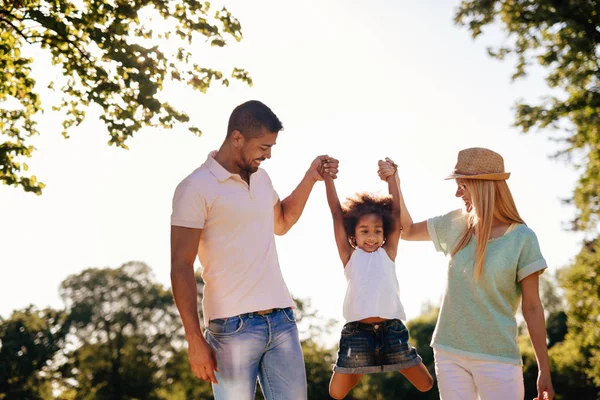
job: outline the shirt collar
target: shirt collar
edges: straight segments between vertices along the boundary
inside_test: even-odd
[[[205,164],[211,173],[221,182],[225,181],[234,175],[227,170],[216,161],[214,158],[218,151],[214,150],[209,153],[206,160]]]

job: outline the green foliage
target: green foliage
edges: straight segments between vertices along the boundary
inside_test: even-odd
[[[555,399],[559,400],[582,399],[598,399],[600,395],[600,391],[587,376],[585,371],[587,367],[587,363],[583,354],[580,350],[579,345],[574,341],[567,340],[558,343],[549,349],[549,354],[551,371],[553,386],[556,394]],[[523,361],[523,371],[525,391],[525,398],[529,399],[537,397],[537,384],[538,370],[535,355],[529,338],[527,334],[519,337],[519,345]]]
[[[166,82],[183,83],[204,94],[215,80],[226,86],[230,83],[223,72],[198,65],[192,61],[191,46],[203,41],[218,47],[226,46],[226,36],[240,42],[242,36],[240,23],[225,9],[211,11],[210,3],[193,0],[134,0],[109,2],[96,0],[37,0],[5,1],[0,2],[0,130],[4,142],[0,144],[0,182],[21,187],[26,191],[41,194],[44,185],[33,176],[23,176],[28,167],[19,160],[32,156],[33,147],[28,142],[28,138],[38,133],[35,117],[43,111],[35,80],[31,78],[32,59],[22,56],[22,50],[28,47],[40,47],[49,53],[52,63],[61,67],[64,82],[60,82],[61,101],[56,110],[63,110],[66,114],[63,124],[63,134],[66,138],[71,127],[79,125],[85,118],[88,107],[97,105],[102,113],[100,118],[106,127],[110,136],[109,144],[126,148],[126,141],[144,126],[171,128],[177,123],[186,124],[192,133],[202,134],[198,128],[189,124],[190,116],[160,98]],[[252,84],[252,80],[244,69],[234,68],[230,77]]]
[[[555,275],[550,274],[550,272],[546,272],[539,277],[540,294],[542,305],[547,316],[546,321],[546,327],[548,340],[547,344],[549,348],[563,341],[567,332],[567,315],[565,312],[565,306],[563,298],[559,295],[557,285],[557,280]],[[526,329],[524,321],[522,328]]]
[[[335,352],[331,349],[327,349],[315,342],[314,340],[309,339],[302,342],[302,346],[306,370],[307,381],[308,385],[307,390],[309,399],[325,399],[329,398],[329,383],[332,373],[332,366],[336,360]]]
[[[407,324],[411,337],[412,344],[417,350],[423,359],[424,364],[430,369],[430,374],[434,372],[433,366],[434,362],[433,350],[430,345],[434,330],[436,325],[439,312],[439,308],[434,308],[415,319],[411,320]]]
[[[151,400],[161,398],[155,393],[162,383],[159,377],[160,369],[152,350],[148,348],[146,338],[141,335],[135,336],[124,336],[119,343],[118,356],[115,360],[113,349],[108,343],[85,343],[69,356],[71,363],[66,366],[77,372],[72,376],[78,381],[75,392],[78,399],[101,400],[124,399],[146,399]]]
[[[307,390],[309,399],[325,399],[329,398],[329,383],[332,373],[332,365],[335,364],[336,357],[335,350],[327,348],[318,343],[317,339],[330,333],[335,321],[331,320],[324,320],[319,316],[317,311],[313,308],[309,299],[304,299],[294,298],[296,306],[294,313],[301,335],[304,339],[301,342],[305,364],[307,380]],[[262,399],[262,395],[256,397]]]
[[[84,342],[112,342],[120,335],[149,334],[154,343],[168,341],[182,338],[182,333],[179,327],[179,318],[176,312],[171,292],[153,281],[151,270],[146,264],[139,262],[129,262],[116,269],[106,268],[102,269],[94,268],[87,269],[78,274],[70,276],[61,283],[60,292],[70,314],[70,320],[78,339]]]
[[[171,293],[153,280],[149,266],[138,262],[129,262],[116,269],[104,269],[90,268],[61,282],[60,292],[67,308],[72,329],[71,334],[79,345],[76,350],[66,354],[68,360],[62,368],[64,378],[74,378],[77,382],[74,388],[79,399],[149,399],[160,398],[155,392],[162,382],[161,375],[165,375],[163,368],[183,345],[183,332]]]
[[[583,370],[596,386],[600,388],[600,325],[597,321],[600,321],[600,237],[592,241],[587,242],[582,250],[577,256],[573,265],[562,270],[559,277],[562,285],[565,289],[566,297],[569,306],[567,323],[568,331],[565,340],[571,348],[577,348],[584,366]]]
[[[563,311],[556,312],[550,313],[546,321],[547,334],[548,338],[548,348],[550,348],[556,344],[561,342],[564,340],[568,330],[567,325],[567,314]]]
[[[514,79],[524,76],[528,65],[536,63],[548,70],[546,81],[549,87],[557,89],[558,95],[546,97],[539,105],[517,104],[515,125],[527,132],[534,128],[543,128],[563,129],[568,136],[557,139],[564,143],[564,149],[557,154],[578,162],[583,171],[571,201],[578,211],[573,223],[573,228],[583,230],[595,228],[600,220],[600,54],[600,3],[595,0],[576,0],[565,2],[550,0],[463,0],[454,19],[457,23],[468,26],[474,38],[479,36],[485,26],[498,22],[502,25],[511,40],[512,46],[488,50],[489,54],[502,60],[508,55],[516,55],[517,63]]]
[[[598,339],[600,335],[597,322],[600,318],[600,293],[598,289],[600,285],[600,238],[585,244],[584,248],[576,258],[574,264],[559,271],[558,277],[565,294],[566,308],[562,310],[557,308],[550,312],[546,321],[552,378],[557,400],[578,399],[600,399],[600,377],[597,366],[600,347]],[[535,356],[527,333],[526,330],[518,340],[524,364],[525,398],[533,398],[536,394],[536,383],[538,371]]]
[[[600,399],[600,389],[588,376],[586,372],[589,365],[576,340],[566,340],[549,349],[549,353],[551,365],[553,385],[557,394],[556,399],[559,400],[582,399]]]
[[[212,389],[210,384],[197,378],[193,373],[189,365],[187,350],[179,350],[171,357],[165,366],[163,374],[161,375],[162,385],[156,390],[161,399],[170,400],[205,399],[212,399]]]
[[[558,287],[556,275],[551,273],[549,270],[540,275],[539,278],[539,286],[540,296],[544,310],[548,314],[556,313],[564,310],[564,301]]]
[[[53,309],[38,310],[31,306],[23,310],[14,312],[8,320],[0,320],[0,399],[44,399],[52,397],[51,386],[51,381],[54,377],[53,359],[57,353],[64,345],[69,326],[64,313]]]

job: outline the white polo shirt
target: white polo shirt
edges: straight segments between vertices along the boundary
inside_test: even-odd
[[[250,176],[249,186],[238,174],[232,174],[214,160],[214,151],[209,154],[205,163],[190,174],[176,188],[173,200],[173,209],[171,217],[171,225],[203,230],[198,250],[198,257],[203,268],[202,277],[205,283],[202,307],[206,326],[211,319],[223,318],[263,309],[293,307],[294,303],[282,276],[277,254],[274,235],[274,206],[279,198],[266,171],[260,168]]]

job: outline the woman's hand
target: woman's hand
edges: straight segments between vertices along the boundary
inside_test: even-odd
[[[538,397],[533,400],[554,400],[554,390],[551,382],[550,373],[539,373],[537,381]]]
[[[394,176],[396,174],[397,170],[397,164],[394,163],[391,159],[386,157],[384,162],[383,160],[378,160],[378,168],[379,166],[378,173],[379,177],[384,181],[387,181],[390,176]]]

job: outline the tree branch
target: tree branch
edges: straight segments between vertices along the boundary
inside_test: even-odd
[[[12,23],[12,22],[0,17],[0,22],[3,22],[8,25],[17,33],[28,43],[30,44],[33,43],[29,41],[29,37],[27,36]],[[6,13],[1,12],[1,10],[0,9],[0,14],[6,15]]]

